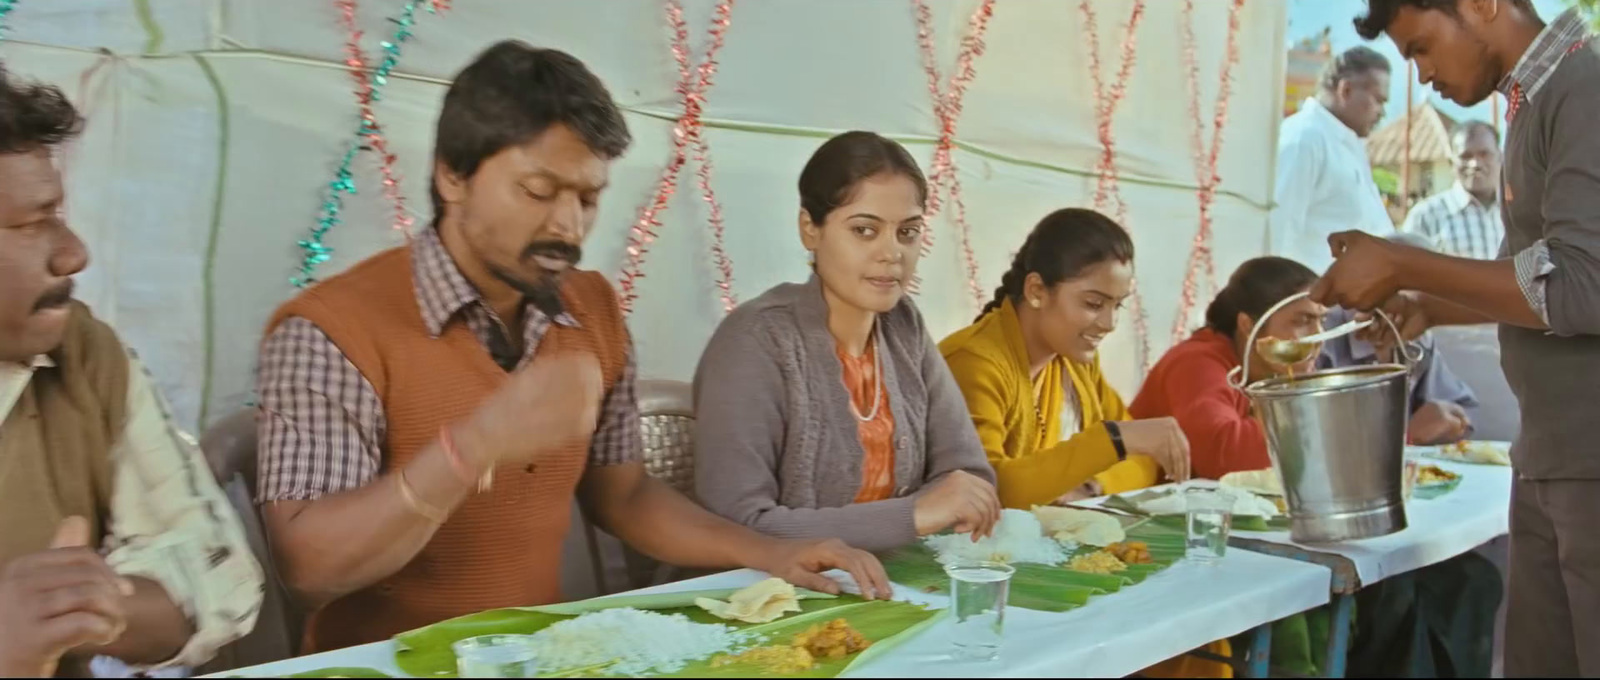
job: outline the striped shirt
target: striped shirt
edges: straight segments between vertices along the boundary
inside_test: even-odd
[[[1533,100],[1565,57],[1593,33],[1577,8],[1566,11],[1545,27],[1512,70],[1498,85],[1498,90],[1508,98],[1508,120],[1526,103]],[[1546,296],[1546,279],[1556,269],[1546,241],[1541,239],[1514,255],[1514,263],[1518,284],[1531,307],[1547,325],[1549,320]]]
[[[1498,202],[1486,206],[1458,183],[1449,189],[1420,201],[1408,214],[1401,231],[1414,233],[1429,239],[1438,252],[1458,257],[1486,260],[1496,259],[1504,237],[1504,229]]]
[[[258,502],[309,500],[362,487],[380,475],[386,443],[387,422],[384,407],[376,390],[325,333],[303,317],[290,317],[273,330],[263,342],[257,380],[260,397]],[[510,372],[529,362],[552,323],[574,328],[578,322],[567,313],[552,317],[526,303],[522,328],[523,348],[519,353],[508,338],[506,326],[457,267],[433,228],[424,229],[412,242],[413,285],[427,332],[437,338],[450,323],[466,323],[496,363]],[[600,420],[591,443],[589,465],[606,466],[643,460],[643,445],[636,394],[636,364],[631,349],[623,374],[604,398]]]

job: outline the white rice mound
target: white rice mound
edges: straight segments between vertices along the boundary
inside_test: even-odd
[[[1005,509],[991,536],[973,542],[970,533],[932,535],[923,539],[925,545],[936,553],[938,563],[946,565],[963,561],[988,561],[1008,563],[1032,563],[1054,565],[1067,561],[1069,555],[1079,547],[1073,542],[1062,543],[1046,535],[1039,520],[1029,510]]]
[[[616,662],[600,672],[609,675],[636,676],[677,673],[690,662],[704,660],[718,654],[730,652],[752,640],[752,634],[738,632],[726,625],[696,623],[681,614],[665,614],[631,608],[615,608],[592,612],[556,623],[532,635],[529,642],[534,647],[536,663],[541,674],[549,674]]]

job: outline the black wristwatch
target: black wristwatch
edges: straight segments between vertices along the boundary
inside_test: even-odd
[[[1120,424],[1114,421],[1104,421],[1104,424],[1114,446],[1119,461],[1125,461],[1127,456],[1127,451],[1122,436]]]

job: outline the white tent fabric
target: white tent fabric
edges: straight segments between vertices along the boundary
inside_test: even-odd
[[[80,295],[116,326],[155,371],[184,423],[216,419],[249,403],[259,331],[272,308],[296,292],[289,282],[333,171],[357,127],[352,81],[343,64],[344,37],[333,0],[20,0],[0,41],[0,57],[14,73],[59,84],[91,119],[85,136],[62,155],[69,182],[69,218],[91,246],[95,264],[80,279]],[[743,299],[808,272],[795,232],[795,177],[820,140],[844,129],[870,129],[902,139],[929,168],[938,133],[910,0],[746,0],[736,5],[706,112],[716,191],[723,204],[736,293]],[[616,165],[584,263],[613,276],[620,271],[627,232],[666,160],[678,107],[669,37],[660,0],[457,0],[446,14],[422,13],[376,111],[396,153],[408,208],[422,226],[431,214],[426,192],[433,123],[449,77],[491,42],[510,37],[569,51],[590,64],[625,108],[637,143]],[[1077,1],[999,0],[965,105],[956,157],[985,290],[991,290],[1031,225],[1052,209],[1091,203],[1099,152],[1084,27]],[[1198,214],[1180,27],[1183,2],[1149,1],[1139,34],[1138,62],[1115,122],[1118,161],[1155,353],[1167,347]],[[1223,179],[1215,210],[1217,276],[1261,251],[1270,197],[1278,113],[1281,109],[1285,4],[1276,0],[1249,0],[1244,9],[1238,62],[1219,170]],[[720,316],[705,205],[694,188],[691,161],[646,262],[632,327],[646,377],[687,379]],[[318,271],[324,277],[399,241],[370,153],[356,163],[359,194],[346,198],[345,221],[327,238],[336,255]],[[936,335],[955,330],[973,317],[956,233],[947,212],[936,222],[937,244],[920,269],[924,284],[918,302]],[[1209,129],[1227,32],[1227,2],[1198,0],[1195,15],[1203,119]],[[941,71],[949,73],[976,0],[931,0]],[[1103,358],[1115,383],[1131,398],[1140,378],[1132,319],[1126,314]],[[1112,80],[1132,0],[1094,0],[1106,80]],[[359,21],[369,55],[390,35],[401,0],[360,2]],[[715,0],[685,1],[697,59]]]

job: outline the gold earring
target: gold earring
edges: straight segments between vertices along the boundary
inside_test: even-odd
[[[1041,304],[1040,300],[1036,299],[1030,299],[1029,303],[1031,307],[1036,309],[1040,308]]]

